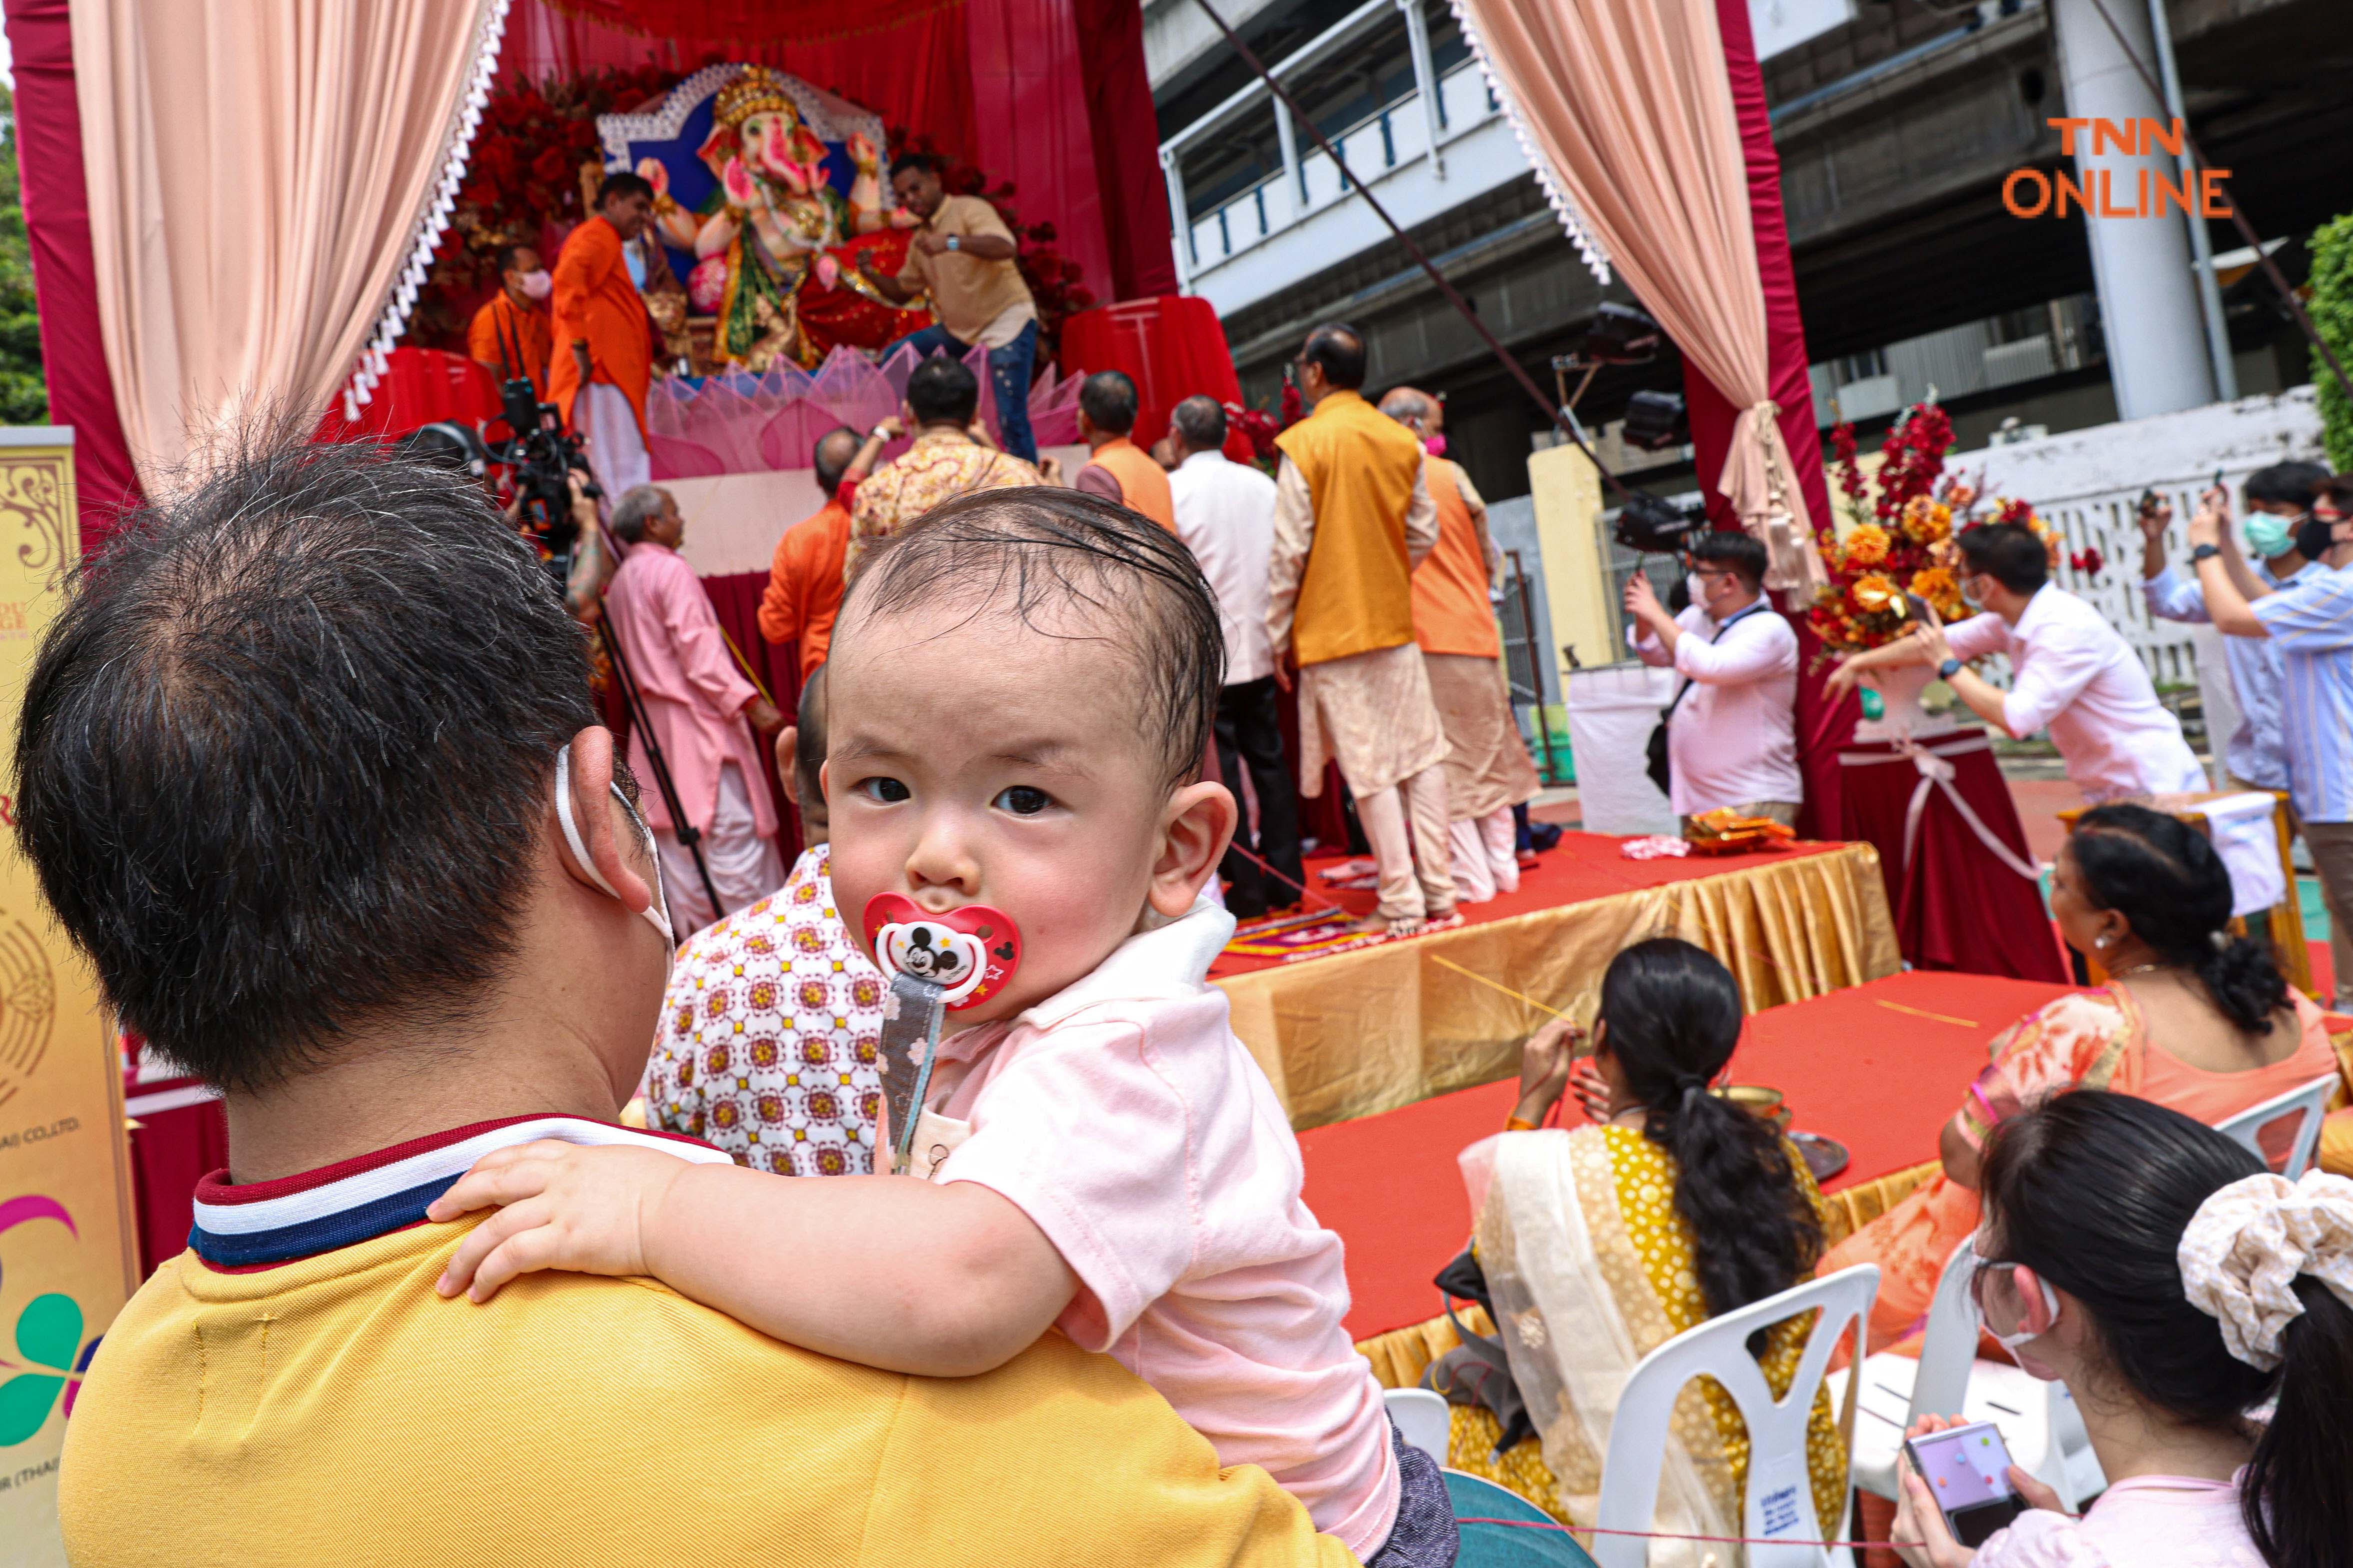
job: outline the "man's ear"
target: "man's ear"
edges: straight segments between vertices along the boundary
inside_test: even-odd
[[[775,743],[775,754],[781,785],[787,799],[797,810],[802,805],[800,784],[797,763],[797,726],[789,722],[779,731]]]
[[[586,866],[579,860],[565,836],[553,799],[549,804],[547,828],[557,846],[561,863],[575,882],[615,898],[633,914],[651,906],[653,900],[651,886],[631,865],[631,857],[622,850],[622,832],[635,836],[637,830],[614,792],[614,746],[612,734],[601,726],[591,726],[579,731],[571,741],[569,768],[571,817],[588,856]]]
[[[1222,784],[1205,781],[1185,786],[1173,794],[1166,810],[1147,900],[1155,912],[1167,919],[1180,918],[1189,910],[1219,864],[1235,832],[1240,812],[1233,795]]]

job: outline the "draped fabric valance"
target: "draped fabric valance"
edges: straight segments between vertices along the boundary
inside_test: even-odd
[[[74,0],[72,42],[100,338],[124,435],[143,487],[156,494],[206,439],[260,416],[308,428],[360,369],[359,392],[369,384],[363,353],[390,345],[448,214],[504,18],[506,0]]]
[[[1740,410],[1717,485],[1744,527],[1770,552],[1769,586],[1794,590],[1805,601],[1826,578],[1814,541],[1808,506],[1778,426],[1748,174],[1714,0],[1455,0],[1455,10],[1565,211],[1571,234],[1608,258],[1697,371]]]

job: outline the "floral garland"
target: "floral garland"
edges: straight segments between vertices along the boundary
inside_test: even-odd
[[[604,68],[572,78],[504,79],[495,85],[483,109],[466,180],[410,321],[408,342],[462,350],[470,311],[496,283],[496,255],[508,243],[537,243],[546,225],[566,227],[585,219],[580,169],[603,158],[596,121],[602,115],[629,110],[669,91],[686,73],[666,67]],[[942,184],[950,194],[980,195],[994,205],[1017,237],[1018,265],[1036,300],[1040,322],[1039,363],[1050,363],[1058,352],[1061,321],[1096,303],[1077,262],[1060,255],[1053,224],[1023,225],[1017,216],[1012,183],[992,181],[977,165],[941,153],[929,139],[892,126],[887,136],[893,150],[921,152],[940,159]],[[688,70],[720,62],[723,57],[712,53]]]
[[[1860,471],[1854,427],[1842,422],[1832,432],[1834,458],[1849,516],[1862,518],[1841,539],[1829,521],[1817,526],[1818,540],[1831,576],[1808,614],[1813,630],[1831,652],[1841,655],[1877,647],[1908,633],[1918,621],[1917,600],[1948,624],[1970,613],[1959,591],[1957,533],[1989,522],[2024,525],[2042,538],[2055,570],[2060,552],[2059,535],[2021,499],[1998,499],[1989,515],[1976,515],[1981,487],[1944,469],[1954,438],[1950,418],[1934,401],[1909,407],[1898,417],[1880,448],[1884,459],[1873,482]]]

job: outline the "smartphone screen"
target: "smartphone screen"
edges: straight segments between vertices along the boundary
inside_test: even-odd
[[[1955,1539],[1964,1546],[1978,1547],[2026,1508],[2010,1483],[2006,1471],[2011,1461],[1999,1430],[1990,1423],[1978,1423],[1931,1434],[1906,1442],[1915,1465],[1941,1506]]]

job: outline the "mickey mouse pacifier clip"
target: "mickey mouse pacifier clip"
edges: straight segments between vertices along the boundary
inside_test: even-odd
[[[922,1113],[945,1011],[969,1009],[1000,992],[1018,969],[1022,945],[1012,919],[992,907],[974,903],[934,916],[901,893],[883,892],[871,900],[863,914],[864,930],[877,964],[889,982],[881,1038],[881,1084],[892,1146],[892,1171],[898,1174],[908,1171],[916,1122]]]

